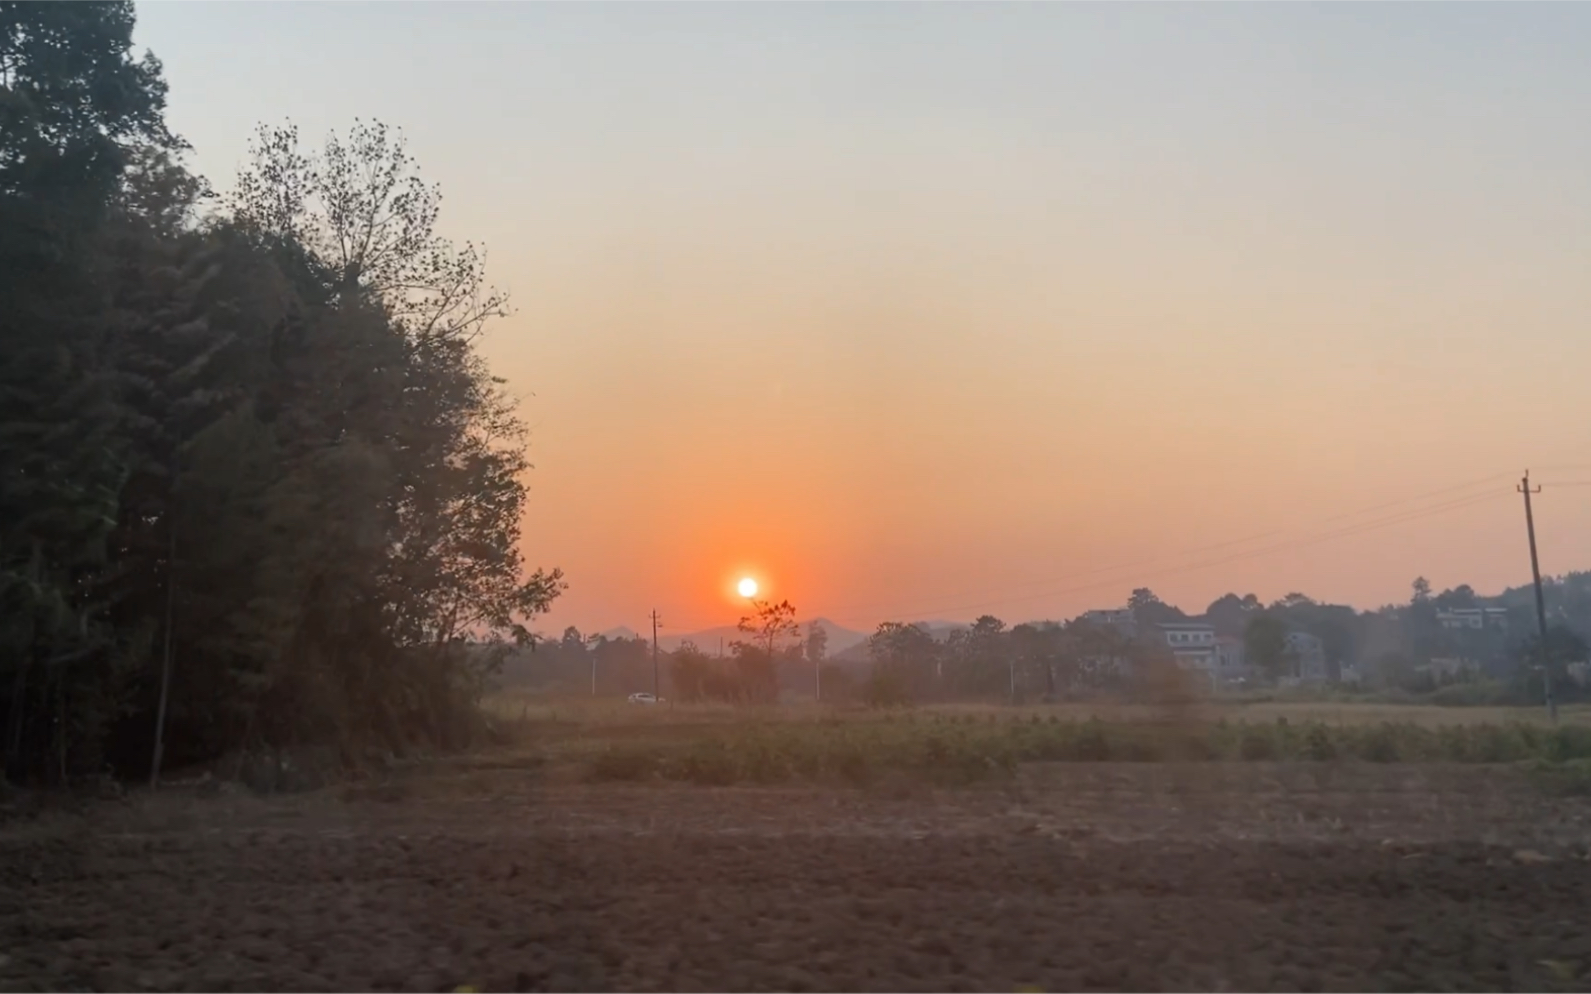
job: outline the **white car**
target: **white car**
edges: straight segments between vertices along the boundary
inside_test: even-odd
[[[629,695],[628,700],[629,704],[642,705],[651,705],[662,703],[663,699],[650,693],[640,692]]]

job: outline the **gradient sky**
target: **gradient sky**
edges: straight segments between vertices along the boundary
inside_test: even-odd
[[[227,188],[256,123],[293,119],[310,140],[365,116],[402,128],[426,176],[444,185],[444,234],[487,244],[492,278],[518,307],[484,345],[533,429],[527,558],[565,568],[572,587],[543,628],[642,626],[654,606],[674,632],[734,621],[734,576],[748,571],[801,610],[861,628],[885,618],[1058,617],[1120,602],[1140,584],[1195,612],[1228,589],[1272,599],[1292,590],[1366,606],[1405,598],[1413,576],[1490,591],[1529,579],[1522,510],[1510,476],[1529,466],[1548,487],[1536,505],[1544,572],[1591,567],[1591,487],[1550,487],[1591,475],[1591,5],[647,5],[140,3],[137,37],[166,63],[170,123],[195,145],[194,167]]]

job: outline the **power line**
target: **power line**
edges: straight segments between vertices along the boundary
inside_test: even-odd
[[[1181,559],[1223,548],[1246,544],[1301,529],[1297,528],[1284,528],[1171,553],[1160,554],[1136,560],[1015,584],[1005,588],[1012,591],[1064,582],[1107,573],[1115,573],[1176,559]],[[1302,528],[1310,528],[1364,515],[1398,505],[1422,501],[1496,482],[1510,476],[1511,472],[1502,472],[1462,483],[1328,517]],[[1046,596],[1050,593],[1064,593],[1095,588],[1101,583],[1060,591],[1038,592],[1031,596],[988,601],[968,607],[951,607],[936,609],[941,611],[964,610],[992,604],[1014,603]],[[859,604],[843,605],[825,612],[831,615],[845,615],[854,620],[855,615],[847,612],[860,612],[893,607],[888,601]],[[1119,582],[1125,577],[1118,577],[1104,583]],[[894,611],[893,613],[919,613]]]
[[[1349,537],[1378,529],[1473,506],[1506,497],[1505,491],[1463,497],[1423,508],[1418,508],[1314,536],[1252,550],[1230,556],[1153,571],[1140,579],[1154,579],[1250,559],[1276,552],[1289,551],[1337,538]],[[987,608],[1088,591],[1124,581],[1123,576],[1082,585],[1017,597],[988,600],[977,603],[954,605],[901,613],[919,616]],[[852,616],[845,619],[854,622],[860,620]]]

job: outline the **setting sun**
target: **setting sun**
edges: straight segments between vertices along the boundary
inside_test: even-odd
[[[753,597],[757,594],[759,587],[757,582],[753,579],[749,577],[740,579],[737,585],[737,590],[740,596],[747,598]]]

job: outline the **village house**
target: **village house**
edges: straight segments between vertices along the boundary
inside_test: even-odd
[[[1206,675],[1213,684],[1219,681],[1217,646],[1215,630],[1212,625],[1194,622],[1157,623],[1156,628],[1171,651],[1178,666],[1186,670],[1198,671]]]

